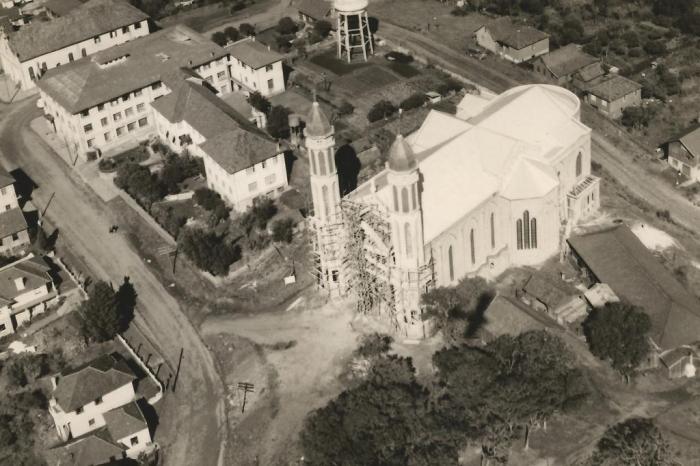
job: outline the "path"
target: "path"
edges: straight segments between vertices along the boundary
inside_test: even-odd
[[[22,168],[38,187],[31,195],[35,203],[44,206],[51,195],[56,193],[47,211],[47,217],[59,230],[59,246],[70,248],[85,264],[95,277],[118,283],[125,275],[130,277],[138,292],[139,308],[134,322],[152,336],[163,354],[175,368],[182,348],[184,355],[176,392],[168,394],[158,407],[162,413],[156,438],[163,448],[167,465],[217,465],[217,453],[226,441],[225,418],[222,399],[223,387],[212,357],[176,301],[165,289],[122,235],[109,235],[108,230],[114,220],[108,206],[93,193],[80,179],[29,127],[29,122],[41,113],[36,107],[36,98],[13,106],[0,105],[0,149],[6,169]]]
[[[292,16],[296,14],[296,11],[291,9],[291,4],[292,0],[280,0],[263,11],[250,14],[243,12],[242,14],[232,18],[229,22],[208,30],[202,34],[209,38],[215,32],[222,31],[227,27],[233,26],[237,28],[241,23],[248,23],[256,27],[257,32],[267,29],[276,25],[283,16]]]

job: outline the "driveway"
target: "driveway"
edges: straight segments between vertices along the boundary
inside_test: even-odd
[[[43,209],[50,197],[54,195],[45,216],[59,229],[59,247],[69,247],[73,254],[83,261],[94,277],[118,283],[126,276],[130,277],[138,292],[139,308],[134,322],[154,339],[162,354],[173,367],[177,367],[181,350],[183,356],[175,393],[169,392],[159,404],[160,417],[155,440],[161,444],[166,464],[187,466],[196,465],[216,465],[226,438],[225,417],[222,398],[223,386],[210,353],[176,301],[166,290],[122,236],[108,233],[109,226],[116,222],[109,207],[90,190],[80,179],[29,127],[30,121],[42,113],[36,106],[36,97],[11,106],[0,105],[0,150],[5,168],[11,170],[20,167],[39,187],[32,192],[32,201]]]

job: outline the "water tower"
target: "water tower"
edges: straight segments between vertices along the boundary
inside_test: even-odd
[[[338,57],[341,59],[346,57],[348,62],[351,62],[353,54],[361,51],[363,59],[366,61],[369,54],[373,54],[373,45],[367,12],[368,0],[334,0],[334,6],[337,16],[337,25]]]

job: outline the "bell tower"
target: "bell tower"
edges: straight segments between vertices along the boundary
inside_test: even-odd
[[[310,219],[311,234],[316,261],[316,269],[319,287],[327,291],[331,297],[342,295],[341,278],[341,241],[342,220],[341,216],[339,183],[335,158],[335,148],[334,129],[321,109],[317,101],[314,101],[306,121],[305,134],[305,144],[309,161],[311,193],[313,205],[313,213]]]
[[[394,290],[395,306],[398,320],[403,327],[404,336],[410,339],[425,338],[426,332],[420,302],[426,284],[425,273],[425,261],[422,214],[420,202],[419,175],[415,156],[411,148],[402,135],[398,135],[391,147],[387,164],[388,172],[388,182],[391,188],[390,219],[393,256],[393,270],[391,274],[391,283]]]

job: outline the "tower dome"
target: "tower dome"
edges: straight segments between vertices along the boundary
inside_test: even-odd
[[[408,171],[414,169],[416,166],[415,156],[412,150],[401,134],[399,134],[396,138],[389,151],[388,165],[390,170],[397,171]]]
[[[366,10],[368,6],[369,0],[334,0],[334,9],[339,12],[355,12],[362,11]]]
[[[333,132],[333,128],[321,108],[317,101],[314,101],[306,120],[305,135],[312,138],[317,137],[325,137]]]

